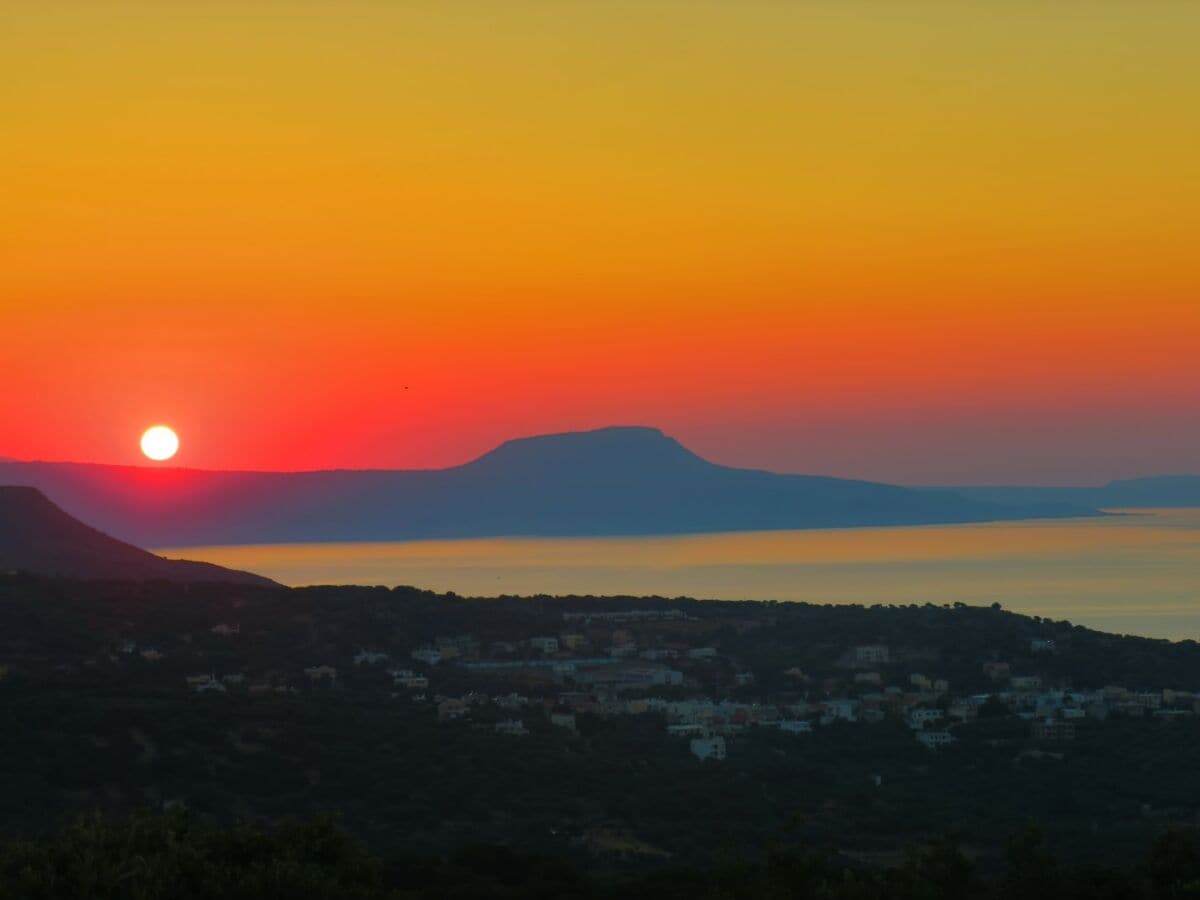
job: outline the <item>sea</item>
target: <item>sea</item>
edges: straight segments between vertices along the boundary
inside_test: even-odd
[[[1200,638],[1200,509],[1120,509],[1104,517],[958,525],[714,533],[677,536],[580,538],[529,537],[392,542],[217,546],[157,549],[164,556],[200,560],[259,573],[291,586],[322,584],[405,585],[478,597],[540,594],[689,596],[703,599],[800,601],[823,604],[1000,604],[1007,609],[1120,633],[1175,640]]]

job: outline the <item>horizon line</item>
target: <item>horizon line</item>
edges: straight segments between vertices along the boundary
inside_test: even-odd
[[[729,465],[712,461],[700,455],[658,426],[639,424],[615,424],[586,429],[528,434],[508,438],[466,461],[439,467],[407,468],[337,466],[295,469],[221,468],[147,463],[86,461],[77,459],[24,459],[0,455],[0,465],[73,466],[184,474],[249,475],[390,474],[419,474],[449,471],[471,465],[501,448],[518,442],[620,430],[652,432],[708,463],[723,468],[765,472],[785,476],[828,478],[843,481],[864,481],[915,489],[958,489],[1020,488],[1043,489],[1049,488],[1072,489],[1103,488],[1118,482],[1155,479],[1200,478],[1200,474],[1172,472],[1118,476],[1099,483],[1019,482],[930,483],[887,480],[869,476],[839,476],[808,472],[784,471],[759,467]]]

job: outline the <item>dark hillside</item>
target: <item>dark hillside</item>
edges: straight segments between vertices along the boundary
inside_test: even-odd
[[[137,581],[142,580],[162,580],[176,582],[224,582],[244,584],[271,585],[270,581],[257,575],[225,569],[210,564],[162,558],[112,538],[68,515],[34,488],[0,486],[0,570],[26,572],[66,578]]]

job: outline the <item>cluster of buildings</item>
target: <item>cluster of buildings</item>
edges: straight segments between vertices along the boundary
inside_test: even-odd
[[[665,719],[667,735],[688,739],[691,753],[701,760],[724,760],[729,740],[752,728],[772,728],[799,736],[835,722],[868,724],[895,718],[906,723],[919,745],[934,751],[955,743],[957,728],[986,714],[1028,721],[1028,736],[1039,742],[1074,741],[1078,719],[1104,720],[1111,714],[1130,716],[1187,717],[1200,713],[1200,693],[1170,690],[1134,691],[1116,685],[1093,691],[1078,691],[1047,684],[1041,675],[1012,672],[1011,663],[993,660],[981,662],[980,672],[995,689],[956,695],[947,679],[920,672],[896,673],[898,660],[885,644],[860,645],[846,649],[839,664],[854,671],[848,677],[816,683],[797,667],[784,672],[801,690],[782,700],[766,697],[756,700],[708,696],[698,691],[693,669],[709,661],[737,669],[737,664],[714,648],[659,643],[652,649],[639,648],[632,634],[618,628],[604,656],[573,656],[566,649],[594,653],[595,645],[573,632],[555,638],[539,636],[501,647],[513,656],[525,650],[524,658],[458,660],[458,667],[478,673],[549,668],[552,689],[533,701],[521,697],[520,708],[541,707],[554,724],[575,729],[575,715],[617,716],[656,713]],[[451,698],[438,698],[441,722],[469,718],[474,704]],[[521,719],[507,719],[496,725],[496,733],[522,735],[529,733]],[[1056,653],[1054,640],[1033,639],[1030,654]],[[742,688],[756,684],[751,671],[734,671],[733,684]],[[511,697],[502,702],[508,709],[517,708]],[[481,693],[474,703],[488,702]]]
[[[799,736],[835,723],[869,724],[889,720],[904,721],[919,744],[933,751],[954,744],[958,728],[985,715],[1027,720],[1029,736],[1039,742],[1070,742],[1081,720],[1102,721],[1112,715],[1174,719],[1200,714],[1200,693],[1174,690],[1136,691],[1118,685],[1084,692],[1048,683],[1042,676],[997,659],[982,660],[977,681],[992,686],[988,690],[957,694],[937,672],[904,671],[913,658],[881,643],[848,646],[837,659],[838,677],[815,679],[796,666],[772,674],[773,689],[755,697],[756,674],[711,643],[712,632],[688,628],[696,622],[677,609],[565,613],[562,632],[486,643],[469,634],[440,637],[409,650],[400,660],[379,649],[360,648],[346,664],[376,670],[389,681],[393,696],[432,706],[440,723],[468,721],[506,737],[529,737],[534,719],[574,733],[580,716],[661,716],[668,736],[687,740],[692,754],[701,760],[724,760],[729,742],[750,729],[774,729]],[[188,689],[198,693],[223,693],[240,685],[253,695],[299,693],[289,678],[277,674],[248,683],[243,673],[200,673],[185,677]],[[338,668],[319,660],[301,671],[312,687],[339,687]],[[1037,655],[1058,653],[1054,640],[1034,638],[1022,658],[1024,669],[1034,668]],[[156,662],[164,658],[160,651],[125,642],[116,651]],[[211,629],[220,636],[238,635],[238,626],[223,624]],[[446,692],[448,683],[460,686],[457,693]],[[462,692],[464,678],[475,687]]]

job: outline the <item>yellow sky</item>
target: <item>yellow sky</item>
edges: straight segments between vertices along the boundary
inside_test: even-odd
[[[859,283],[845,263],[866,252],[915,290],[936,266],[969,283],[980,266],[1018,257],[1009,267],[1078,280],[1083,262],[1168,287],[1193,274],[1186,240],[1199,222],[1198,185],[1197,44],[1200,9],[1188,3],[689,3],[31,3],[8,9],[4,30],[5,184],[10,285],[69,302],[82,268],[101,288],[185,281],[217,303],[253,286],[262,301],[288,303],[309,284],[316,303],[390,303],[398,280],[459,298],[486,285],[534,290],[546,304],[564,289],[702,286],[723,277],[763,286]],[[1154,266],[1137,259],[1096,259],[1095,251],[1129,246],[1155,247]],[[321,290],[349,281],[345,298],[318,300]],[[666,301],[690,306],[692,298],[673,292]]]

